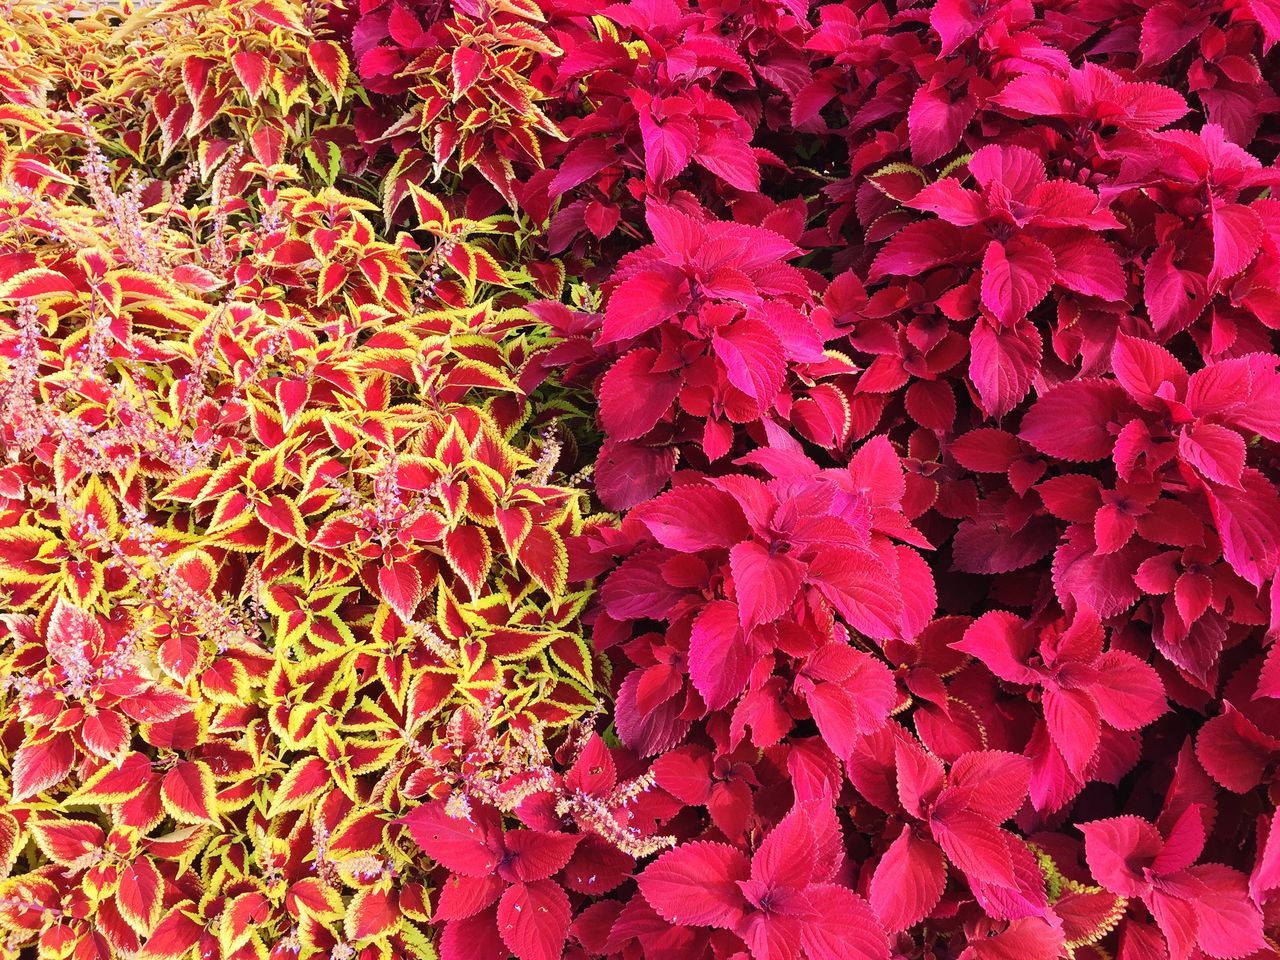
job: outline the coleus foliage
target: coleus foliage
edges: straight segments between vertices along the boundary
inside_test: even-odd
[[[1278,620],[1277,265],[1275,4],[1151,2],[634,2],[371,0],[349,4],[228,1],[54,14],[19,6],[0,26],[0,232],[4,673],[0,705],[0,920],[9,950],[51,957],[623,958],[1232,960],[1276,956],[1280,667],[1270,647]]]
[[[120,57],[85,108],[104,112],[142,102],[147,112],[120,130],[121,144],[139,160],[157,165],[184,142],[192,151],[224,151],[233,144],[252,145],[262,164],[286,163],[283,145],[293,140],[325,166],[354,140],[340,125],[325,122],[351,92],[349,55],[332,35],[317,29],[315,10],[296,0],[177,0],[139,8],[116,27],[107,44],[94,51],[99,58]]]
[[[596,490],[604,505],[626,511],[619,529],[592,535],[603,583],[593,637],[617,665],[615,726],[624,743],[653,760],[659,787],[699,812],[679,846],[646,870],[604,939],[591,928],[604,907],[583,915],[583,949],[623,955],[632,936],[644,955],[819,956],[824,917],[756,864],[794,806],[834,802],[852,827],[842,843],[859,861],[847,876],[903,956],[1244,956],[1261,950],[1270,902],[1260,882],[1273,809],[1265,774],[1274,755],[1264,699],[1277,537],[1269,394],[1274,373],[1272,145],[1254,136],[1275,102],[1255,66],[1276,37],[1266,10],[1191,29],[1170,9],[1109,6],[1105,15],[1051,5],[942,3],[896,10],[873,4],[735,8],[619,5],[607,10],[617,36],[557,34],[571,82],[634,105],[563,126],[571,138],[560,167],[546,172],[550,243],[585,258],[602,292],[536,308],[563,339],[549,361],[599,397]],[[1192,806],[1203,814],[1201,847],[1220,865],[1176,881],[1207,903],[1200,920],[1098,866],[1080,841],[1091,818],[1132,817],[1163,838]],[[736,172],[718,166],[708,104],[752,104],[733,133],[751,149]],[[1208,64],[1243,49],[1238,103],[1207,93]],[[795,74],[782,96],[759,66],[785,50]],[[642,209],[650,243],[629,251],[617,231],[638,227]],[[883,955],[850,933],[831,956]],[[788,145],[786,177],[769,171],[779,143]],[[657,38],[664,63],[637,78]],[[837,475],[855,478],[834,496],[820,488]],[[687,90],[665,89],[666,71],[683,76]],[[1095,30],[1126,22],[1105,42]]]
[[[390,143],[398,156],[382,182],[387,211],[393,211],[407,194],[409,185],[441,179],[444,172],[465,177],[471,170],[506,203],[515,206],[518,183],[529,169],[542,166],[544,141],[564,136],[544,110],[546,64],[563,53],[542,28],[546,16],[533,0],[505,0],[455,3],[363,0],[349,15],[334,6],[335,19],[348,32],[361,81],[375,99],[355,115],[356,130],[367,145]]]
[[[751,428],[763,439],[770,427],[785,426],[793,403],[820,420],[823,411],[816,401],[804,406],[809,390],[788,399],[783,385],[800,378],[837,391],[829,382],[846,368],[823,351],[823,337],[804,309],[812,298],[805,274],[786,262],[799,251],[780,230],[797,234],[801,221],[798,209],[780,209],[758,226],[709,220],[699,207],[687,211],[653,204],[645,214],[655,242],[628,255],[618,265],[615,284],[599,322],[573,329],[574,320],[559,305],[541,304],[539,314],[566,336],[547,363],[570,361],[579,351],[583,336],[614,359],[599,384],[599,418],[606,435],[596,463],[596,486],[606,507],[628,508],[663,488],[682,453],[700,463],[720,461],[732,450],[735,431]]]
[[[538,393],[546,344],[522,301],[558,290],[556,279],[497,268],[501,225],[450,218],[441,200],[418,190],[421,233],[387,236],[370,217],[377,205],[338,190],[323,166],[258,158],[255,136],[191,149],[192,169],[168,182],[103,152],[130,153],[127,134],[88,108],[78,113],[13,103],[0,110],[4,414],[0,588],[4,593],[0,923],[7,948],[49,956],[434,956],[427,861],[394,820],[441,790],[510,810],[512,781],[535,773],[549,805],[569,796],[546,742],[579,741],[578,722],[596,712],[606,668],[584,639],[579,618],[590,595],[569,568],[568,542],[593,522],[583,492],[562,484],[555,412]],[[640,788],[626,785],[583,807],[583,834]],[[619,823],[605,846],[645,849],[636,830]],[[114,15],[90,16],[79,39],[88,44]]]

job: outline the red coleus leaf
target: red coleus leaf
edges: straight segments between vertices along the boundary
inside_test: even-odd
[[[1222,543],[1223,557],[1236,573],[1250,583],[1260,587],[1263,582],[1273,577],[1280,553],[1280,492],[1256,470],[1245,469],[1241,476],[1239,489],[1224,487],[1212,491],[1209,502]]]
[[[1243,475],[1246,454],[1244,438],[1235,431],[1217,424],[1196,422],[1180,433],[1178,439],[1178,452],[1182,460],[1194,467],[1209,481],[1231,487],[1240,487]]]
[[[499,901],[497,916],[498,929],[504,943],[519,960],[557,960],[562,956],[570,919],[569,899],[562,888],[552,880],[543,879],[530,882],[519,882],[509,887]]]
[[[926,185],[905,202],[911,208],[933,213],[950,223],[960,226],[972,226],[982,222],[989,213],[988,205],[981,194],[962,185],[961,181],[953,177],[945,177]]]
[[[738,598],[738,607],[743,630],[750,631],[759,625],[776,621],[788,610],[798,594],[807,570],[806,564],[784,553],[774,553],[767,547],[754,541],[745,541],[734,546],[730,552],[730,565]]]
[[[528,830],[508,830],[503,834],[501,842],[503,853],[498,870],[499,876],[510,881],[529,883],[545,879],[565,867],[582,837],[580,835],[552,833]]]
[[[1228,702],[1222,714],[1209,720],[1200,730],[1195,743],[1196,756],[1205,770],[1217,783],[1237,793],[1246,793],[1264,781],[1266,769],[1280,758],[1280,741],[1266,733]]]
[[[1214,255],[1213,268],[1210,274],[1210,283],[1234,276],[1244,270],[1257,254],[1263,238],[1263,225],[1261,219],[1252,208],[1240,204],[1224,204],[1213,209],[1211,216]]]
[[[1054,686],[1044,690],[1042,703],[1049,734],[1073,774],[1080,776],[1097,751],[1101,736],[1100,719],[1097,704],[1089,693],[1079,690],[1061,689]]]
[[[1204,864],[1189,871],[1202,886],[1200,895],[1191,902],[1196,918],[1196,940],[1201,949],[1211,957],[1228,958],[1266,949],[1262,913],[1248,895],[1246,878],[1241,872],[1220,864]]]
[[[710,710],[720,710],[742,693],[746,686],[750,672],[756,661],[752,644],[748,643],[741,625],[738,606],[728,601],[716,601],[705,606],[694,621],[689,640],[688,661],[689,678]]]
[[[1143,862],[1153,863],[1164,846],[1164,840],[1154,825],[1137,816],[1126,816],[1082,824],[1080,828],[1085,837],[1085,850],[1090,869],[1095,879],[1107,889],[1126,897],[1137,897],[1146,889],[1147,883],[1139,871]]]
[[[609,297],[599,343],[604,344],[633,339],[675,315],[687,304],[683,275],[670,266],[658,264],[623,281]]]
[[[1083,295],[1110,301],[1124,300],[1127,292],[1127,280],[1119,256],[1113,247],[1099,237],[1073,230],[1071,235],[1054,239],[1050,247],[1054,260],[1054,282],[1067,289]]]
[[[930,15],[930,25],[942,40],[941,56],[950,56],[961,44],[975,35],[984,25],[987,18],[977,12],[970,0],[948,0],[935,6]]]
[[[810,912],[800,929],[800,940],[806,957],[812,960],[887,960],[891,954],[889,941],[868,904],[846,887],[828,883],[811,884],[806,891]]]
[[[828,548],[818,553],[810,565],[807,575],[853,629],[868,636],[882,638],[896,635],[900,629],[903,607],[898,585],[893,582],[886,567],[873,555],[868,552],[852,549]]]
[[[886,929],[892,932],[907,929],[927,917],[940,900],[946,883],[946,861],[940,848],[931,841],[917,837],[911,827],[906,827],[878,862],[870,887],[870,903]]]
[[[824,645],[808,659],[801,674],[805,698],[823,739],[838,757],[848,757],[859,736],[874,731],[884,724],[897,701],[897,687],[887,667],[867,654],[838,642]]]
[[[723,131],[718,131],[701,139],[694,157],[698,163],[736,189],[750,192],[760,189],[760,174],[759,163],[748,143],[739,136]]]
[[[934,837],[950,862],[973,879],[1010,887],[1016,883],[1009,845],[1008,835],[977,813],[961,810],[932,823]]]
[[[1180,952],[1197,945],[1210,956],[1227,958],[1251,953],[1262,945],[1262,914],[1249,898],[1245,875],[1220,864],[1193,865],[1205,843],[1204,824],[1195,806],[1182,815],[1165,838],[1152,824],[1131,815],[1083,824],[1088,863],[1096,879],[1108,889],[1129,897],[1143,897],[1162,932]]]
[[[959,258],[965,251],[964,233],[952,224],[930,221],[910,224],[900,231],[883,247],[873,264],[869,276],[873,280],[892,274],[916,276],[932,268]]]
[[[649,431],[669,412],[681,389],[683,380],[678,371],[655,369],[660,354],[654,349],[636,349],[626,354],[605,373],[599,389],[599,415],[602,426],[615,441],[623,441],[639,438]]]
[[[510,960],[512,954],[499,935],[496,922],[496,907],[492,907],[477,915],[447,923],[440,938],[440,960]]]
[[[1025,917],[1014,920],[1000,933],[972,941],[961,956],[966,960],[1048,960],[1061,956],[1066,949],[1063,932],[1058,926],[1036,917]]]
[[[1020,436],[1041,452],[1068,461],[1095,461],[1111,455],[1115,441],[1114,424],[1123,417],[1124,391],[1112,382],[1098,379],[1081,379],[1063,383],[1038,399],[1023,418]]]
[[[814,817],[807,806],[797,805],[771,830],[752,857],[751,868],[752,880],[774,888],[802,889],[825,878],[836,866],[831,854],[839,855],[839,828],[832,817]],[[813,804],[816,809],[822,804]]]
[[[1178,251],[1173,243],[1165,243],[1156,248],[1147,262],[1143,274],[1143,290],[1145,303],[1157,334],[1163,339],[1186,328],[1202,313],[1209,302],[1205,277],[1198,273],[1182,269],[1175,261]]]
[[[1007,751],[984,750],[967,753],[957,757],[952,766],[949,785],[965,798],[967,807],[997,824],[1013,817],[1021,807],[1028,791],[1029,764],[1025,756]]]
[[[1166,711],[1166,703],[1164,687],[1154,667],[1127,651],[1111,650],[1102,654],[1095,663],[1099,671],[1099,682],[1090,689],[1102,717],[1109,725],[1121,730],[1139,729],[1152,722]]]
[[[709,485],[685,483],[634,509],[631,516],[643,523],[663,546],[684,553],[694,553],[704,550],[733,547],[749,535],[749,528],[741,508],[730,495]]]
[[[430,857],[457,874],[474,877],[488,877],[500,860],[499,827],[486,809],[468,818],[456,818],[447,813],[444,801],[432,801],[413,810],[401,820],[416,844]]]
[[[713,343],[717,355],[724,365],[729,382],[758,403],[763,411],[771,405],[783,383],[786,368],[782,343],[770,327],[763,322],[748,319],[736,322],[724,331],[714,334]]]
[[[586,181],[614,162],[617,155],[615,148],[604,139],[591,139],[579,143],[570,149],[558,164],[555,176],[548,188],[552,196],[558,196]]]
[[[956,438],[949,448],[953,457],[965,468],[980,473],[1005,473],[1023,453],[1023,448],[1017,437],[1002,430],[991,428],[979,428]]]
[[[617,768],[610,752],[603,739],[594,733],[587,740],[566,777],[566,782],[571,788],[598,795],[603,794],[613,789],[617,783]]]
[[[644,148],[646,171],[655,182],[662,183],[681,173],[688,164],[698,146],[699,136],[696,122],[688,114],[688,102],[682,98],[672,98],[665,103],[661,101],[639,111],[639,122]]]
[[[907,115],[910,140],[913,159],[919,164],[929,164],[951,152],[959,143],[961,136],[976,112],[977,102],[975,97],[968,95],[954,99],[948,88],[925,85],[917,90]]]
[[[982,264],[982,302],[1003,326],[1009,326],[1026,316],[1049,292],[1056,270],[1053,254],[1045,245],[1033,239],[1018,235],[1003,244],[994,241],[987,247]]]
[[[453,874],[441,887],[434,915],[440,921],[452,921],[471,917],[495,903],[508,888],[508,884],[497,876],[477,877]]]
[[[683,844],[663,854],[637,878],[640,891],[660,916],[672,923],[688,925],[733,928],[742,919],[746,905],[738,884],[750,879],[750,863],[742,853],[727,844],[704,842]]]
[[[970,343],[970,377],[989,416],[996,418],[1004,416],[1026,396],[1041,358],[1042,346],[1039,334],[1030,323],[1019,324],[1011,329],[1000,329],[980,320],[975,324]]]
[[[1162,399],[1174,399],[1185,395],[1188,381],[1186,370],[1167,349],[1145,340],[1121,334],[1117,336],[1111,357],[1112,365],[1117,380],[1134,400],[1147,409],[1163,410]]]
[[[1167,61],[1202,31],[1208,22],[1206,16],[1195,16],[1190,9],[1177,2],[1162,2],[1150,7],[1143,19],[1140,47],[1144,61],[1155,65]]]

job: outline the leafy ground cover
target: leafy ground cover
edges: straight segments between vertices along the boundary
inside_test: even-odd
[[[1280,956],[1280,652],[1280,201],[1280,7],[1272,0],[844,0],[348,0],[194,0],[86,5],[7,0],[0,15],[0,949],[15,960],[588,960],[1263,960]]]

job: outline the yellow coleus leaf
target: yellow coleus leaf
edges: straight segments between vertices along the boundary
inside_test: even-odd
[[[348,903],[344,924],[344,931],[349,940],[360,943],[387,937],[400,927],[400,917],[397,892],[388,884],[358,890]]]
[[[212,772],[207,763],[198,761],[181,761],[166,773],[161,788],[161,800],[166,811],[177,821],[188,824],[217,823],[216,802],[216,789]]]
[[[255,938],[263,923],[273,916],[274,910],[271,901],[262,893],[254,891],[231,897],[223,907],[219,920],[218,936],[223,956],[231,956]]]
[[[60,564],[50,557],[61,546],[61,540],[51,531],[44,528],[21,524],[6,530],[0,530],[0,583],[19,584],[33,584],[48,580],[58,575]]]
[[[304,544],[308,539],[306,525],[298,506],[291,498],[278,494],[273,494],[264,502],[259,502],[255,509],[258,520],[271,531],[287,539]]]
[[[340,105],[349,74],[349,63],[346,53],[340,45],[331,41],[316,40],[309,44],[307,51],[307,59],[312,70],[334,97]]]
[[[35,267],[16,274],[0,283],[0,299],[20,300],[25,299],[75,299],[77,295],[74,285],[64,274],[42,267]]]
[[[304,809],[333,784],[328,766],[319,757],[309,756],[296,761],[290,768],[274,791],[267,817],[273,818],[287,811]]]

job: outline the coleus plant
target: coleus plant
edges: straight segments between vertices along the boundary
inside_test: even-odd
[[[933,586],[927,564],[907,543],[922,543],[901,512],[903,474],[888,442],[880,438],[866,444],[845,471],[821,471],[808,459],[780,457],[769,482],[746,474],[730,474],[707,482],[679,473],[671,490],[633,510],[619,533],[625,538],[632,523],[644,531],[608,545],[630,553],[601,588],[601,612],[610,621],[651,620],[669,623],[664,637],[648,634],[649,644],[630,644],[626,649],[639,668],[623,679],[616,708],[619,731],[648,755],[680,743],[689,720],[731,707],[735,741],[749,724],[758,747],[786,729],[786,705],[775,701],[788,684],[795,686],[795,710],[811,714],[827,743],[841,756],[860,735],[881,725],[897,702],[888,668],[873,657],[849,646],[844,624],[870,638],[913,636],[931,617]]]
[[[0,509],[5,681],[0,696],[0,920],[7,952],[47,957],[555,960],[559,958],[1253,960],[1276,956],[1280,672],[1272,647],[1277,619],[1276,256],[1275,5],[1159,2],[773,2],[228,2],[42,11],[21,3],[0,18]]]
[[[692,850],[707,836],[722,844],[719,831],[749,859],[753,841],[742,834],[742,822],[778,823],[758,802],[772,787],[764,758],[753,768],[739,748],[760,730],[765,750],[799,741],[798,723],[812,722],[839,780],[840,759],[863,768],[852,782],[863,798],[895,817],[903,816],[900,798],[894,797],[895,742],[917,743],[895,731],[916,726],[931,756],[948,764],[977,764],[985,752],[1002,749],[1024,784],[1002,796],[1001,820],[1018,816],[1020,830],[1031,833],[1068,814],[1074,802],[1107,803],[1089,784],[1109,784],[1138,801],[1133,778],[1160,762],[1134,731],[1167,726],[1175,744],[1186,742],[1173,731],[1195,729],[1195,723],[1167,712],[1166,695],[1200,713],[1219,683],[1218,660],[1225,653],[1233,666],[1248,647],[1247,635],[1268,625],[1270,568],[1276,539],[1270,528],[1270,485],[1245,472],[1270,460],[1257,445],[1269,427],[1233,423],[1232,416],[1251,417],[1253,390],[1266,391],[1272,348],[1266,334],[1256,337],[1237,324],[1210,346],[1205,336],[1170,344],[1186,366],[1170,380],[1169,399],[1184,403],[1186,375],[1209,363],[1230,362],[1251,373],[1237,378],[1233,396],[1204,421],[1207,439],[1220,436],[1228,470],[1213,479],[1214,455],[1200,455],[1191,438],[1178,440],[1199,416],[1150,424],[1149,433],[1171,450],[1182,444],[1185,467],[1173,456],[1123,453],[1124,461],[1110,457],[1130,416],[1148,423],[1131,393],[1120,359],[1137,341],[1171,341],[1162,303],[1152,300],[1152,315],[1143,314],[1143,297],[1153,297],[1144,223],[1152,222],[1158,210],[1138,204],[1139,170],[1155,171],[1168,144],[1203,144],[1211,151],[1222,135],[1208,126],[1194,140],[1163,129],[1185,117],[1188,103],[1178,90],[1132,79],[1125,61],[1116,60],[1116,70],[1090,64],[1074,69],[1066,55],[1081,42],[1057,21],[1037,35],[1061,44],[1057,51],[1036,39],[1020,48],[1026,59],[1014,66],[1003,59],[1013,52],[986,38],[1038,19],[1030,5],[978,13],[963,5],[941,5],[929,13],[921,39],[946,57],[973,43],[980,67],[993,72],[976,78],[938,70],[931,85],[902,100],[908,155],[898,160],[889,136],[868,137],[850,164],[863,178],[854,205],[863,227],[864,254],[843,260],[854,267],[826,287],[806,274],[808,290],[799,298],[746,286],[723,297],[725,310],[749,314],[759,296],[761,318],[805,316],[827,355],[844,345],[845,355],[824,431],[812,428],[818,418],[779,418],[817,377],[779,350],[770,351],[784,360],[781,392],[776,392],[778,362],[759,349],[738,375],[766,380],[775,411],[732,433],[724,446],[680,425],[687,411],[684,377],[676,374],[693,353],[663,354],[692,333],[689,307],[673,309],[670,290],[687,282],[709,291],[697,308],[717,306],[715,287],[699,273],[698,257],[717,257],[725,248],[710,231],[692,232],[681,261],[672,257],[671,229],[653,216],[666,205],[693,212],[682,198],[674,204],[648,199],[647,224],[656,244],[646,266],[624,257],[605,282],[599,303],[580,300],[578,312],[548,305],[538,310],[567,340],[553,357],[575,376],[595,381],[604,438],[597,467],[600,497],[607,503],[630,507],[620,536],[601,541],[605,550],[625,557],[602,591],[595,636],[623,666],[616,719],[621,737],[644,751],[658,753],[658,781],[685,802],[706,808],[703,836],[694,835],[687,861],[667,853],[659,862],[698,864],[709,883],[728,853],[697,857]],[[728,561],[741,541],[737,516],[722,494],[741,482],[736,474],[762,468],[767,479],[800,448],[820,462],[847,463],[859,440],[878,430],[885,430],[908,476],[899,507],[922,531],[921,544],[945,548],[932,566],[940,603],[949,613],[985,613],[983,596],[1001,596],[1026,613],[1000,621],[1032,659],[1017,669],[975,639],[994,626],[991,615],[975,623],[957,615],[933,621],[933,600],[921,605],[909,630],[901,620],[888,632],[856,610],[835,611],[853,631],[832,634],[831,650],[851,650],[847,639],[870,641],[872,657],[905,664],[897,675],[905,686],[880,714],[871,707],[880,702],[875,669],[844,667],[836,677],[842,683],[855,676],[853,703],[871,713],[845,712],[847,735],[832,733],[833,725],[812,702],[813,671],[798,670],[796,683],[760,671],[749,683],[767,682],[758,696],[740,694],[738,655],[750,663],[759,655],[746,628],[753,614],[733,614],[739,574]],[[1087,870],[1068,866],[1080,887],[1064,897],[1060,864],[1079,860],[1080,849],[1054,847],[1051,860],[1037,847],[999,854],[1005,842],[977,836],[949,851],[936,846],[917,858],[901,853],[918,834],[903,831],[878,888],[882,920],[904,930],[947,915],[970,941],[964,955],[1059,955],[1091,951],[1104,936],[1132,952],[1150,943],[1135,905],[1132,924],[1125,923],[1125,893],[1091,884]],[[1214,162],[1248,171],[1244,191],[1222,195],[1217,244],[1225,261],[1212,279],[1213,259],[1203,266],[1205,291],[1249,268],[1275,246],[1270,232],[1254,233],[1253,205],[1269,203],[1260,193],[1269,173],[1236,147],[1223,146]],[[872,37],[892,21],[869,10],[859,19],[842,6],[828,5],[818,11],[821,24],[811,48],[855,59],[858,42],[884,56]],[[765,537],[769,588],[752,590],[746,605],[763,604],[771,617],[774,593],[794,598],[793,584],[808,586],[813,560],[790,545],[778,550],[778,525]],[[674,179],[664,165],[670,152],[662,134],[644,140],[650,183],[667,181],[684,188],[707,210],[714,180],[684,161]],[[1151,538],[1148,556],[1189,554],[1155,594],[1113,553],[1140,552],[1134,537]],[[1159,628],[1156,650],[1140,626],[1153,622],[1144,595],[1176,616],[1173,584],[1182,568],[1195,571],[1182,587],[1188,627],[1210,614],[1194,636],[1188,630]],[[768,198],[731,209],[734,222],[754,226],[793,198],[785,188],[762,188]],[[1066,117],[1079,124],[1068,141],[1036,140],[1029,125],[1018,128],[1007,117]],[[866,108],[876,73],[869,67],[851,83],[862,98],[851,130],[893,115],[892,100],[881,98],[878,116]],[[1232,715],[1212,728],[1215,745],[1230,724],[1250,744],[1240,756],[1269,756],[1259,728]],[[582,171],[603,170],[609,152],[585,147],[574,154],[572,171],[551,181],[572,191]],[[1212,780],[1185,751],[1179,755],[1179,788],[1213,797]],[[1056,105],[1043,98],[1033,111],[1025,107],[1043,73],[1065,78]],[[650,923],[658,902],[648,896],[643,908],[628,906],[617,922],[628,935],[640,935],[641,915]],[[685,933],[664,943],[711,955],[720,933]],[[825,778],[812,779],[803,760],[786,763],[792,791],[815,789]],[[1179,216],[1214,244],[1212,217],[1183,204]],[[919,912],[897,917],[897,891],[921,888]],[[1136,410],[1116,417],[1108,407],[1080,402],[1092,389]],[[822,233],[777,229],[799,247],[820,244]],[[1076,490],[1085,498],[1069,523],[1090,522],[1095,538],[1064,522]],[[889,771],[890,794],[881,795],[868,756]],[[1232,778],[1219,762],[1207,761],[1215,773],[1254,790],[1253,776]],[[789,631],[805,629],[805,615],[794,609],[781,620]],[[699,554],[698,568],[677,566],[670,551]],[[1101,454],[1073,455],[1068,444],[1103,443]],[[887,858],[895,820],[871,848]],[[1219,563],[1223,586],[1202,576],[1202,563]],[[661,933],[645,926],[646,951],[660,951]],[[919,585],[902,573],[875,598],[892,597],[893,586]],[[949,559],[968,576],[948,585],[944,563]],[[721,381],[733,384],[732,360],[721,361],[712,336],[715,363],[725,363]],[[1227,260],[1235,238],[1227,221],[1239,222],[1240,252]],[[804,497],[796,491],[784,500],[802,517]],[[1118,619],[1139,604],[1139,623],[1125,626]],[[846,800],[858,823],[868,822],[857,799]],[[1051,431],[1064,439],[1061,449],[1039,444]],[[978,110],[985,110],[983,134],[969,133]],[[635,554],[635,534],[626,533],[635,520],[645,529]],[[852,504],[840,504],[843,522],[859,515]],[[619,449],[627,455],[625,471],[612,471]],[[793,328],[789,319],[772,330],[778,340]],[[975,926],[962,919],[967,910],[986,917]],[[969,101],[966,105],[945,100],[957,88]],[[802,226],[816,218],[811,201],[806,203]],[[1190,171],[1172,175],[1190,180],[1211,175]],[[1089,139],[1076,132],[1091,125],[1100,134]],[[1105,457],[1110,460],[1104,472],[1088,466]],[[904,951],[929,948],[913,937]],[[1011,143],[982,142],[1002,132]],[[841,542],[835,526],[823,545]],[[947,156],[965,142],[969,155]],[[1250,349],[1260,354],[1256,359],[1235,359]],[[912,209],[938,218],[917,221]],[[686,925],[699,929],[704,922],[695,915]],[[936,174],[913,164],[939,164]],[[615,476],[624,477],[628,487],[619,491]],[[817,109],[804,120],[816,127]],[[820,248],[808,262],[823,262]],[[1154,403],[1155,382],[1145,394]],[[1208,600],[1191,600],[1192,589]],[[658,451],[675,446],[676,456]],[[631,624],[619,631],[618,618]]]
[[[178,0],[138,9],[120,23],[104,45],[93,51],[97,59],[119,58],[108,79],[83,107],[93,115],[103,115],[141,101],[147,110],[134,124],[120,130],[120,146],[141,161],[158,165],[185,143],[188,156],[252,142],[264,165],[285,162],[287,144],[307,149],[325,167],[352,143],[339,125],[326,123],[326,114],[340,109],[343,99],[351,96],[349,55],[318,23],[314,6],[292,0]]]
[[[540,763],[555,777],[545,744],[597,710],[603,666],[583,637],[579,618],[589,595],[569,566],[568,544],[591,521],[580,491],[561,485],[555,419],[536,399],[545,348],[518,291],[532,279],[493,268],[483,222],[458,233],[425,193],[422,225],[448,242],[422,248],[407,232],[386,240],[368,215],[377,205],[339,192],[322,171],[256,159],[252,144],[213,154],[204,204],[190,202],[198,168],[170,183],[120,171],[97,144],[91,114],[66,115],[89,136],[82,163],[68,164],[61,126],[25,109],[5,116],[4,447],[10,451],[3,492],[5,810],[0,835],[0,916],[13,949],[106,956],[433,955],[425,870],[394,818],[450,785],[486,783],[492,793]],[[547,779],[544,794],[593,814],[628,798],[587,800]],[[620,823],[605,848],[624,837],[645,850],[640,832]],[[57,148],[47,155],[24,148],[40,137]]]
[[[369,150],[388,143],[397,151],[395,160],[382,182],[389,212],[405,197],[408,185],[441,179],[444,172],[463,177],[471,170],[508,205],[516,207],[518,182],[543,163],[543,142],[564,136],[545,111],[547,67],[564,53],[541,27],[546,19],[542,8],[531,0],[483,0],[445,5],[441,2],[411,3],[363,2],[351,17],[332,7],[348,29],[360,79],[375,99],[355,115],[356,130]]]
[[[812,800],[791,810],[768,834],[750,859],[733,846],[708,842],[688,843],[659,857],[638,877],[639,889],[661,917],[674,924],[731,929],[747,943],[752,957],[801,956],[814,960],[833,957],[884,958],[889,956],[887,940],[868,904],[847,887],[834,882],[843,865],[844,851],[839,824],[831,807]]]
[[[711,220],[701,208],[682,209],[651,204],[645,216],[655,240],[619,262],[601,317],[571,332],[572,319],[557,305],[542,305],[540,314],[568,336],[546,360],[550,364],[565,362],[585,335],[609,365],[599,384],[599,418],[606,435],[596,463],[597,488],[606,507],[631,507],[666,484],[680,456],[692,456],[697,464],[725,459],[745,433],[763,440],[772,428],[786,429],[788,417],[844,416],[824,435],[830,444],[843,440],[848,431],[846,410],[840,408],[839,380],[850,366],[824,352],[824,336],[807,310],[813,296],[806,274],[786,262],[799,252],[793,243],[803,216],[796,207],[779,207],[756,225]],[[585,365],[582,372],[596,372],[599,363]],[[790,395],[790,384],[798,385],[798,396]]]

